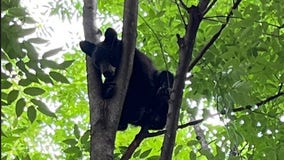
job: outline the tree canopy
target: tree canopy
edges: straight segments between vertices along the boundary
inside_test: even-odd
[[[284,91],[283,87],[284,79],[284,7],[280,1],[253,1],[243,0],[236,9],[232,9],[235,1],[213,0],[208,4],[210,8],[203,18],[198,30],[193,52],[193,60],[185,82],[179,120],[180,129],[178,129],[174,150],[173,159],[279,159],[284,156]],[[67,43],[57,48],[50,47],[50,35],[54,34],[53,30],[62,23],[69,23],[72,31],[72,23],[81,23],[83,2],[74,0],[70,1],[64,0],[59,2],[52,0],[43,5],[45,9],[40,14],[50,18],[57,17],[59,21],[52,26],[47,26],[37,18],[32,9],[27,8],[25,4],[33,2],[26,0],[2,0],[1,5],[1,152],[1,159],[89,159],[89,136],[90,132],[86,74],[85,55],[79,50],[78,43]],[[153,60],[154,64],[160,69],[168,69],[174,73],[178,65],[179,54],[178,49],[177,34],[184,35],[188,14],[180,2],[176,0],[171,1],[155,0],[140,0],[138,10],[137,47]],[[108,27],[114,27],[118,32],[122,32],[123,1],[98,0],[98,10],[97,25],[103,32]],[[132,159],[159,159],[163,138],[160,133],[144,140],[132,155]],[[139,127],[130,126],[126,131],[117,133],[115,148],[115,159],[119,159],[139,131]],[[206,52],[200,55],[201,52],[224,25],[223,31]],[[183,4],[189,7],[198,4],[197,0],[192,1],[184,0]],[[84,38],[78,34],[78,30],[74,30],[73,38],[78,42]],[[186,125],[195,120],[199,122],[195,125]]]

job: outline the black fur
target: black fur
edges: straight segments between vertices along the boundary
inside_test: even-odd
[[[165,127],[168,109],[169,91],[173,83],[173,74],[168,71],[159,72],[153,65],[151,60],[143,53],[136,49],[134,58],[133,69],[128,88],[119,124],[118,130],[125,130],[129,123],[135,125],[148,128],[149,129],[161,129]],[[111,28],[108,28],[105,33],[105,40],[96,45],[87,41],[81,41],[80,44],[81,49],[91,58],[96,71],[105,77],[102,87],[102,97],[106,99],[112,97],[115,93],[115,87],[114,78],[117,74],[117,72],[121,60],[122,48],[122,41],[117,39],[117,34],[115,30]]]

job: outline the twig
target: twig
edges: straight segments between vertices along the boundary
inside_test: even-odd
[[[264,100],[261,101],[255,104],[258,108],[259,107],[279,97],[283,95],[284,95],[284,92],[278,92],[277,94],[269,97]],[[245,110],[249,110],[254,106],[250,105],[247,105],[247,106],[236,108],[235,108],[231,111],[236,112],[237,112]]]
[[[179,0],[180,3],[184,9],[188,11],[189,10],[189,6],[188,8],[187,5],[181,0]]]
[[[150,30],[153,34],[154,36],[157,40],[157,41],[159,44],[161,51],[163,59],[166,69],[167,71],[168,69],[168,64],[166,60],[164,49],[160,39],[156,32],[154,30],[147,22],[144,18],[144,17],[139,14],[137,15],[143,20],[146,25]]]
[[[128,147],[126,151],[121,158],[121,160],[126,160],[130,159],[132,155],[136,149],[141,143],[144,139],[149,133],[147,128],[141,128],[141,129],[138,134],[137,134],[132,142]]]
[[[121,160],[125,160],[131,158],[131,157],[134,152],[144,139],[161,135],[165,134],[166,130],[162,130],[150,133],[146,128],[141,128],[141,129],[129,146],[127,150],[123,155],[121,159]],[[255,104],[259,107],[279,97],[284,94],[284,92],[279,92],[277,95],[271,96],[262,101],[261,101]],[[189,123],[183,124],[178,126],[178,129],[182,129],[187,127],[190,126],[196,125],[202,122],[207,119],[201,118],[203,119],[200,119],[188,122]],[[233,112],[239,112],[248,109],[250,109],[252,106],[249,105],[247,106],[234,109],[233,108]],[[208,118],[211,117],[218,115],[218,113],[208,116]],[[209,142],[208,144],[212,143],[213,142]]]
[[[183,23],[186,29],[187,25],[182,15],[180,7],[177,1],[178,0],[175,0],[175,3],[178,9],[180,15]]]
[[[207,14],[207,13],[214,5],[217,1],[218,0],[213,0],[203,13],[203,15]]]
[[[229,22],[230,19],[233,14],[233,10],[236,9],[237,9],[238,6],[242,0],[237,0],[232,7],[230,11],[226,17],[226,21],[225,23],[221,25],[221,27],[218,32],[214,35],[213,36],[208,43],[204,46],[196,57],[190,64],[188,72],[189,71],[191,71],[195,65],[196,65],[206,52],[213,44],[218,38],[222,32],[225,27],[226,27]]]

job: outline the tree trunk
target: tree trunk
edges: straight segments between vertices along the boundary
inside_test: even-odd
[[[170,98],[169,103],[169,109],[166,127],[166,132],[164,138],[162,150],[160,160],[172,160],[172,154],[175,142],[176,135],[176,131],[178,126],[178,122],[181,103],[182,103],[182,99],[184,84],[189,67],[189,65],[192,59],[192,54],[195,41],[198,29],[202,19],[202,11],[205,10],[210,0],[200,1],[199,7],[195,6],[188,8],[180,1],[185,9],[186,9],[189,15],[189,19],[188,23],[186,27],[186,31],[185,36],[181,38],[179,35],[177,35],[179,48],[179,62],[173,86],[173,91]]]
[[[115,96],[111,99],[108,100],[102,99],[100,95],[99,95],[101,87],[101,81],[97,78],[101,77],[95,72],[91,62],[91,58],[87,57],[86,59],[87,63],[87,73],[88,91],[90,111],[91,136],[90,147],[90,160],[113,160],[113,155],[115,138],[120,116],[132,70],[136,39],[137,17],[138,0],[125,0],[124,14],[123,37],[123,51],[121,65],[120,69],[116,78],[116,88],[117,90]],[[95,24],[96,16],[97,4],[97,0],[84,0],[83,17],[83,25],[84,27],[85,39],[96,44],[98,42],[100,33]]]

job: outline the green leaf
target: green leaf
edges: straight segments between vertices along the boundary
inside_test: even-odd
[[[41,101],[40,100],[32,99],[31,102],[37,106],[38,106],[37,110],[46,115],[52,117],[57,118],[55,114],[56,113],[51,112],[47,106]]]
[[[12,15],[16,17],[23,17],[27,14],[26,13],[24,8],[16,7],[14,8],[12,8],[8,10],[8,14]]]
[[[65,69],[69,67],[74,61],[75,60],[69,60],[67,61],[62,62],[64,63],[59,64],[59,69]]]
[[[46,83],[54,84],[53,83],[53,82],[49,75],[45,73],[42,71],[37,71],[36,74],[37,78]]]
[[[27,54],[30,59],[33,60],[37,60],[38,58],[38,54],[33,45],[31,45],[28,41],[24,41],[23,43],[23,47],[27,50]]]
[[[198,144],[200,143],[196,140],[191,140],[187,142],[187,146],[191,147],[197,144]]]
[[[59,64],[55,62],[50,60],[43,59],[38,62],[40,63],[42,68],[49,68],[58,69],[59,68]]]
[[[69,83],[68,79],[60,73],[53,71],[52,70],[49,74],[53,79],[59,82],[65,83]]]
[[[18,100],[16,104],[16,113],[17,117],[20,117],[24,110],[24,108],[26,104],[25,100],[26,99],[22,98]]]
[[[85,144],[89,142],[88,141],[90,137],[90,130],[87,130],[83,135],[80,140],[81,144]]]
[[[53,49],[44,53],[42,57],[42,58],[46,59],[46,58],[56,55],[60,50],[61,52],[62,48],[55,48],[57,49]]]
[[[5,63],[5,68],[10,72],[12,72],[13,68],[11,63],[7,63],[6,65]]]
[[[148,156],[147,160],[156,160],[160,159],[160,156],[156,155],[153,156],[149,157]]]
[[[196,152],[195,154],[192,150],[190,153],[190,160],[196,160]]]
[[[16,100],[19,94],[19,91],[17,90],[13,90],[10,92],[9,93],[7,98],[8,104],[10,104]]]
[[[38,83],[39,81],[37,78],[37,76],[31,73],[26,72],[25,75],[26,73],[27,78],[29,81]]]
[[[141,153],[139,158],[143,159],[144,158],[145,158],[150,154],[152,149],[149,149]]]
[[[36,21],[31,17],[25,17],[25,23],[32,24],[34,24],[38,22]],[[27,15],[26,14],[26,16],[27,16]]]
[[[181,149],[182,151],[183,146],[182,145],[178,145],[175,147],[174,154],[175,155],[177,155],[180,151]]]
[[[75,146],[71,147],[70,147],[64,150],[65,153],[77,153],[81,152],[79,147]]]
[[[76,139],[65,139],[67,140],[63,140],[63,143],[73,146],[74,146],[78,143]]]
[[[22,79],[17,83],[22,86],[27,86],[31,84],[33,82],[28,79]]]
[[[24,89],[24,93],[32,96],[37,96],[42,94],[46,91],[45,90],[37,87],[29,87]]]
[[[42,44],[48,42],[48,40],[43,39],[39,37],[35,38],[28,39],[28,42],[38,44]]]
[[[206,156],[208,160],[209,159],[213,159],[214,158],[213,154],[209,151],[204,149],[202,149],[198,151],[201,153],[201,154]]]
[[[16,67],[17,66],[24,72],[28,72],[28,69],[27,71],[25,63],[21,60],[20,60],[16,63]]]
[[[133,158],[137,158],[140,154],[141,153],[141,149],[137,150],[139,151],[134,152],[133,157]]]
[[[2,80],[1,83],[1,89],[7,89],[11,87],[12,85],[13,84],[5,80]]]
[[[27,29],[23,29],[20,31],[18,36],[23,37],[31,34],[35,32],[36,30],[36,28],[29,28]]]
[[[31,123],[33,123],[36,118],[37,114],[37,112],[34,106],[30,106],[27,111],[27,115],[29,120],[30,120]]]
[[[74,128],[73,126],[74,131],[75,132],[73,132],[76,138],[79,139],[80,137],[80,133],[79,128],[77,124],[74,124]]]

